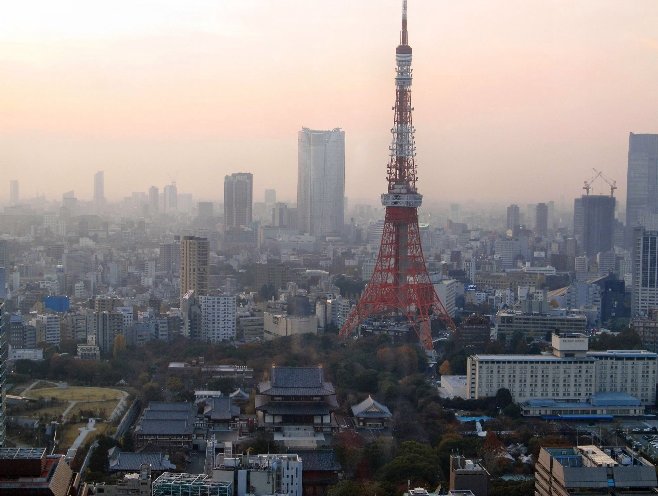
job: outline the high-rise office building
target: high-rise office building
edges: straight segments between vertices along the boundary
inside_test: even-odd
[[[20,199],[19,192],[19,184],[18,180],[11,180],[10,183],[10,203],[11,205],[15,205],[19,203]]]
[[[212,219],[214,215],[214,206],[212,202],[205,201],[197,202],[197,219],[201,221],[208,221]]]
[[[658,215],[658,134],[638,134],[630,133],[629,140],[627,185],[626,223],[630,239],[633,228],[639,225],[647,226],[648,217]]]
[[[164,187],[163,195],[164,199],[164,211],[167,213],[171,213],[177,211],[177,204],[178,194],[176,185],[177,184],[173,183]]]
[[[93,200],[96,205],[101,205],[105,202],[104,185],[104,171],[97,171],[94,176],[94,191]]]
[[[181,240],[180,246],[181,250],[180,261],[180,298],[182,299],[189,290],[194,290],[195,294],[199,296],[207,294],[208,290],[209,254],[209,243],[207,238],[192,236],[184,236]]]
[[[519,206],[515,204],[512,204],[507,207],[507,223],[506,225],[508,230],[512,230],[513,235],[519,234],[518,233],[520,225],[520,211]]]
[[[264,198],[265,204],[269,206],[275,205],[276,201],[276,190],[274,189],[265,189]]]
[[[95,319],[96,339],[96,343],[102,354],[108,354],[113,352],[114,342],[116,337],[124,332],[123,324],[124,318],[122,314],[114,311],[110,312],[106,311],[94,312]]]
[[[535,211],[535,234],[539,236],[546,237],[548,233],[548,205],[545,203],[537,203]]]
[[[633,230],[633,257],[631,303],[631,316],[648,316],[650,311],[658,309],[658,231],[651,231],[639,226]]]
[[[325,131],[303,128],[298,134],[298,176],[297,205],[299,229],[316,236],[338,235],[342,232],[344,224],[345,145],[345,133],[339,128]]]
[[[277,202],[272,208],[272,226],[279,227],[290,227],[290,218],[288,205],[285,203]]]
[[[607,252],[613,250],[615,198],[608,195],[585,195],[574,201],[574,234],[580,245],[580,252],[591,258],[602,252]]]
[[[253,175],[250,173],[235,173],[225,176],[224,187],[224,208],[225,230],[249,226],[252,222],[253,200]]]
[[[149,207],[149,211],[152,215],[159,211],[159,189],[155,186],[151,186],[148,193]]]

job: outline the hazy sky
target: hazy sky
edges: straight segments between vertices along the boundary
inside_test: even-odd
[[[384,190],[394,95],[394,52],[399,36],[400,0],[25,0],[4,2],[0,22],[0,199],[8,197],[8,179],[19,179],[24,198],[41,192],[54,199],[70,188],[82,199],[91,197],[94,171],[105,170],[106,196],[115,199],[175,180],[181,192],[193,192],[197,197],[222,201],[224,174],[239,171],[254,172],[255,200],[260,200],[266,187],[275,187],[281,199],[295,200],[297,175],[297,131],[303,126],[321,129],[341,127],[346,131],[346,196],[377,199]],[[413,96],[420,192],[431,200],[572,201],[595,166],[619,182],[618,197],[625,197],[628,132],[658,132],[658,0],[409,0],[410,43],[415,51]]]

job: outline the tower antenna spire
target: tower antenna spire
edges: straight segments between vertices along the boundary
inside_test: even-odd
[[[407,20],[407,0],[403,0],[402,13],[402,22],[401,41],[401,45],[408,45],[408,41]]]

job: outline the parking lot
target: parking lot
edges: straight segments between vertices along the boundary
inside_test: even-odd
[[[643,452],[653,458],[658,458],[658,423],[654,420],[635,422],[634,424],[624,423],[623,427],[617,428],[617,434],[624,439],[629,446],[635,450]]]

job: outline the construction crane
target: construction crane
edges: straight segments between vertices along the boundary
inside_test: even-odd
[[[586,192],[587,195],[589,195],[595,181],[600,178],[607,183],[610,188],[610,196],[614,196],[614,192],[617,188],[615,180],[610,179],[604,175],[602,171],[592,168],[595,174],[590,180],[584,182],[583,188]]]
[[[598,173],[598,177],[600,177],[607,183],[610,188],[610,197],[614,196],[614,192],[617,188],[616,184],[616,180],[609,179],[609,178],[604,175],[602,171],[598,171],[594,168],[593,170]]]
[[[602,173],[593,169],[596,173],[589,181],[584,181],[584,185],[583,188],[586,192],[587,195],[589,195],[593,183]]]

